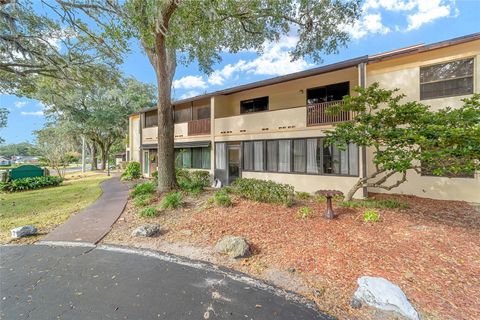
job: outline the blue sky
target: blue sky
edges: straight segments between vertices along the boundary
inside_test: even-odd
[[[479,25],[480,0],[365,0],[363,4],[363,15],[357,25],[349,29],[351,40],[346,48],[341,48],[338,55],[325,56],[323,65],[359,56],[378,53],[416,44],[436,42],[480,31]],[[173,97],[177,99],[277,76],[318,66],[306,58],[291,63],[288,52],[297,40],[293,35],[284,38],[278,43],[267,43],[265,53],[261,55],[251,52],[244,52],[236,54],[222,54],[223,61],[214,68],[215,72],[209,76],[202,74],[194,63],[188,66],[178,65],[175,77]],[[37,101],[9,95],[0,95],[0,106],[10,109],[7,128],[1,129],[0,134],[8,143],[16,143],[24,141],[34,142],[33,131],[42,128],[45,121],[42,110],[44,106]],[[136,41],[132,41],[132,53],[127,56],[121,68],[126,75],[132,76],[141,81],[156,84],[155,75],[151,66]]]

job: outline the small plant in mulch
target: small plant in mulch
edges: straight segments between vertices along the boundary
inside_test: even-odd
[[[141,183],[136,185],[131,193],[131,196],[134,198],[141,195],[146,195],[151,194],[155,192],[156,188],[155,184],[154,184],[150,182],[144,182],[146,183]]]
[[[153,200],[153,196],[150,194],[143,194],[136,196],[133,201],[133,205],[137,207],[143,207],[150,204]]]
[[[303,219],[309,218],[313,216],[313,210],[311,208],[307,207],[301,207],[297,212],[297,217]]]
[[[153,217],[157,216],[158,212],[158,211],[156,208],[152,207],[146,207],[142,209],[138,213],[140,217],[145,218],[149,217]]]
[[[220,191],[215,192],[212,198],[215,205],[223,207],[228,207],[232,205],[232,201],[229,195],[223,190],[218,190]]]
[[[307,192],[300,192],[299,191],[295,192],[296,199],[297,198],[302,200],[306,200],[311,198],[311,194]]]
[[[389,209],[400,208],[404,209],[408,208],[408,203],[399,201],[394,199],[377,200],[371,199],[365,200],[354,200],[341,202],[340,205],[344,207],[355,208],[372,208],[383,209],[387,208]]]
[[[374,210],[365,210],[363,214],[363,221],[369,223],[367,222],[372,222],[374,223],[379,221],[380,220],[380,216],[378,212]]]
[[[161,206],[161,208],[166,209],[175,209],[181,207],[185,204],[184,201],[183,196],[181,192],[172,192],[168,194],[167,194],[162,201]]]

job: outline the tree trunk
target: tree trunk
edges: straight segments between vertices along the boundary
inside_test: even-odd
[[[357,191],[363,187],[363,181],[365,179],[360,178],[352,187],[347,193],[344,198],[344,201],[350,201],[352,200],[354,195]]]
[[[99,170],[98,169],[97,154],[97,147],[95,142],[92,142],[90,150],[91,162],[91,171]]]
[[[156,69],[158,97],[158,144],[157,148],[158,153],[157,157],[158,169],[158,191],[163,192],[176,188],[177,184],[175,174],[174,151],[174,132],[173,109],[171,103],[171,87],[173,75],[175,71],[175,58],[174,53],[168,51],[165,45],[165,37],[161,34],[157,34],[156,39]]]

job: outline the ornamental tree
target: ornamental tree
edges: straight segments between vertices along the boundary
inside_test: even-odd
[[[171,100],[172,81],[178,63],[198,62],[200,69],[207,73],[212,72],[212,65],[220,61],[222,51],[234,53],[244,50],[254,50],[261,52],[266,41],[278,41],[282,35],[296,34],[298,38],[297,46],[291,51],[292,59],[309,56],[319,63],[322,54],[334,53],[347,43],[348,37],[345,26],[353,24],[359,15],[359,0],[329,0],[325,1],[309,0],[296,1],[286,0],[252,0],[248,1],[228,0],[205,1],[191,0],[128,0],[120,4],[116,1],[74,0],[66,1],[56,0],[69,17],[88,15],[96,24],[89,33],[104,38],[124,40],[130,37],[138,38],[155,72],[157,80],[158,132],[158,190],[165,191],[176,187],[174,164],[174,134],[173,111]],[[75,24],[77,20],[70,19]]]
[[[373,158],[374,170],[365,176],[361,176],[345,196],[346,201],[351,200],[356,191],[363,187],[368,187],[392,190],[407,181],[407,174],[409,170],[420,174],[422,170],[427,170],[433,174],[450,176],[458,174],[470,174],[479,169],[480,149],[480,95],[476,94],[472,98],[464,99],[464,105],[457,109],[445,108],[434,112],[430,107],[415,101],[403,102],[405,95],[397,94],[398,89],[388,90],[380,88],[377,82],[367,88],[354,88],[358,95],[344,97],[344,104],[336,106],[329,112],[347,111],[355,114],[352,120],[337,124],[334,129],[327,132],[326,143],[336,143],[342,150],[350,143],[373,150]]]

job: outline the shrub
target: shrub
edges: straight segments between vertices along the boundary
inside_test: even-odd
[[[311,194],[307,192],[295,192],[296,197],[299,199],[305,200],[310,198],[311,196]]]
[[[141,170],[140,163],[138,162],[129,162],[125,171],[122,175],[122,180],[132,180],[139,179],[141,176]]]
[[[206,187],[210,184],[210,173],[207,171],[188,171],[184,169],[176,169],[176,176],[178,185],[181,189],[186,191],[198,195]]]
[[[326,202],[326,197],[321,195],[317,195],[314,197],[314,201],[318,203],[322,203]]]
[[[131,193],[132,197],[134,197],[134,198],[140,195],[142,195],[151,194],[155,192],[155,186],[154,184],[150,182],[145,182],[147,183],[141,183],[136,185]]]
[[[281,204],[288,206],[293,205],[294,189],[291,185],[276,183],[272,181],[255,179],[239,178],[233,184],[233,192],[243,197],[252,200],[261,202]]]
[[[158,180],[158,171],[153,171],[155,172],[152,172],[151,176],[154,180]]]
[[[44,188],[49,187],[56,186],[60,185],[63,181],[62,177],[54,176],[45,176],[41,177],[31,177],[18,179],[5,182],[0,182],[0,191],[6,192],[10,192],[23,191]]]
[[[139,216],[143,218],[149,217],[153,217],[157,215],[158,213],[157,209],[156,209],[153,207],[145,207],[139,211]]]
[[[297,216],[302,219],[308,218],[312,216],[312,209],[308,207],[301,207],[297,212]]]
[[[225,207],[231,206],[232,204],[232,202],[230,196],[223,190],[218,190],[220,191],[215,192],[213,198],[214,203],[218,206]]]
[[[167,194],[163,200],[160,206],[164,209],[171,208],[175,209],[180,207],[184,205],[183,196],[181,192],[172,192],[168,194]]]
[[[378,222],[380,218],[380,215],[374,210],[366,210],[363,214],[363,218],[364,222]]]
[[[358,201],[351,200],[353,201],[346,201],[339,204],[344,207],[356,208],[360,207],[367,208],[391,208],[389,209],[402,207],[403,208],[408,208],[408,204],[404,202],[405,203],[401,203],[397,200],[393,199],[379,200],[375,200],[370,199],[366,200]]]
[[[136,196],[134,200],[133,201],[133,205],[137,207],[143,207],[151,203],[153,199],[151,195],[147,194],[142,194],[137,196]]]

